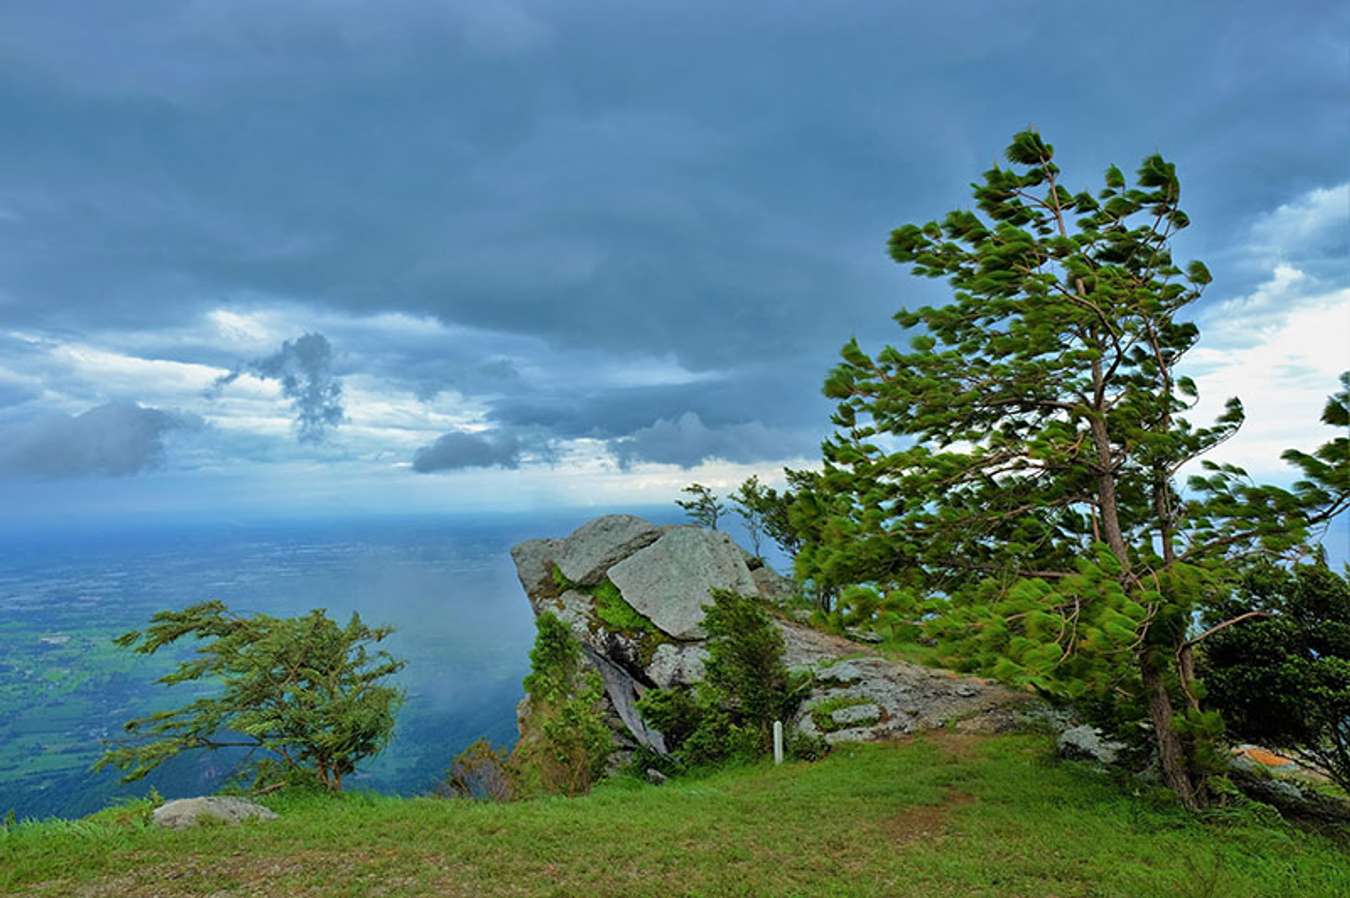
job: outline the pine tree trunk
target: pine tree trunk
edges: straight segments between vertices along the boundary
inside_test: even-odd
[[[1197,792],[1190,775],[1186,749],[1173,725],[1174,711],[1166,680],[1165,671],[1159,668],[1147,645],[1141,649],[1140,666],[1164,780],[1177,795],[1185,807],[1191,810],[1198,809]],[[1104,417],[1095,414],[1091,419],[1091,433],[1098,457],[1098,501],[1104,538],[1125,573],[1130,571],[1131,563],[1120,524],[1115,480],[1116,474],[1112,467],[1111,447]],[[1100,364],[1094,361],[1094,381],[1100,385]]]
[[[1164,780],[1176,794],[1187,809],[1194,810],[1199,806],[1197,792],[1190,775],[1185,749],[1173,725],[1174,711],[1164,672],[1158,668],[1150,650],[1147,646],[1142,649],[1140,657],[1140,670],[1147,697],[1150,716],[1154,729],[1160,764]]]

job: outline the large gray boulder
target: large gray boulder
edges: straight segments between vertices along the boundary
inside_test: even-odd
[[[555,562],[566,578],[573,583],[584,586],[600,584],[610,566],[657,541],[662,532],[649,522],[633,515],[608,515],[593,520],[580,527],[564,540]]]
[[[736,544],[725,534],[686,527],[669,530],[650,545],[609,568],[608,575],[626,601],[668,635],[681,640],[701,639],[705,634],[701,626],[704,615],[704,606],[711,602],[710,590],[725,589],[746,595],[756,595],[757,586]]]
[[[263,806],[241,798],[224,796],[208,796],[169,801],[152,812],[153,822],[159,826],[174,829],[184,829],[205,823],[235,825],[248,820],[268,821],[278,819],[278,815]]]

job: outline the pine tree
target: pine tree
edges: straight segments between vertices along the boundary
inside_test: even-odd
[[[725,505],[720,502],[716,494],[707,486],[697,483],[692,483],[682,489],[684,493],[689,494],[692,498],[685,500],[676,499],[676,504],[684,510],[689,518],[699,525],[717,531],[718,520],[726,511]]]
[[[186,639],[196,641],[195,652],[159,681],[167,685],[204,681],[220,686],[207,697],[199,697],[180,708],[152,713],[124,724],[130,740],[110,747],[95,767],[114,766],[125,770],[127,780],[141,779],[165,761],[185,751],[234,747],[255,749],[260,778],[275,771],[282,775],[278,782],[312,779],[330,791],[341,791],[343,781],[361,761],[377,754],[389,743],[403,691],[384,682],[403,668],[404,662],[372,647],[388,637],[393,629],[367,627],[355,612],[344,627],[318,609],[294,618],[234,614],[219,600],[155,614],[147,630],[124,633],[115,642],[146,656]]]
[[[739,486],[729,497],[738,516],[742,518],[754,557],[762,560],[762,544],[766,529],[766,520],[770,511],[773,491],[762,484],[757,475],[752,475]]]
[[[1203,737],[1218,725],[1201,709],[1188,640],[1198,602],[1225,588],[1225,561],[1237,553],[1296,553],[1311,531],[1350,503],[1346,440],[1333,441],[1313,455],[1285,454],[1307,476],[1290,491],[1254,484],[1236,467],[1215,465],[1184,494],[1175,481],[1179,470],[1237,432],[1244,416],[1237,398],[1211,426],[1195,427],[1183,417],[1197,396],[1195,384],[1176,370],[1200,333],[1179,314],[1198,299],[1211,276],[1202,263],[1177,266],[1169,242],[1188,223],[1174,166],[1155,154],[1142,161],[1134,186],[1112,165],[1098,195],[1062,187],[1052,148],[1032,129],[1016,135],[1006,153],[1010,167],[994,166],[973,189],[978,211],[954,210],[940,223],[901,226],[889,238],[890,255],[921,276],[946,278],[954,290],[950,303],[896,314],[902,328],[918,330],[907,351],[888,346],[872,357],[851,340],[824,388],[838,403],[817,500],[820,523],[798,560],[800,574],[832,585],[863,582],[925,591],[950,654],[965,666],[1066,696],[1131,696],[1147,709],[1166,780],[1188,807],[1203,802]]]

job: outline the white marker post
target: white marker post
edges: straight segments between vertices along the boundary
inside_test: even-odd
[[[774,761],[775,765],[780,765],[784,760],[783,737],[783,727],[782,722],[776,720],[773,724],[773,743]]]

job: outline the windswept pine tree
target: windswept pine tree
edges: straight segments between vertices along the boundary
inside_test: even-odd
[[[916,332],[906,350],[887,346],[874,357],[850,341],[824,389],[837,402],[836,433],[827,443],[816,534],[798,556],[799,572],[828,590],[859,582],[917,600],[914,608],[936,613],[946,653],[963,666],[1051,692],[1146,708],[1166,781],[1189,807],[1204,802],[1205,748],[1219,724],[1204,708],[1190,658],[1195,612],[1203,598],[1226,588],[1227,565],[1247,554],[1297,555],[1319,526],[1350,504],[1350,440],[1335,439],[1313,454],[1285,453],[1305,475],[1291,490],[1255,484],[1237,467],[1212,464],[1183,491],[1177,473],[1238,431],[1244,411],[1235,397],[1214,423],[1197,427],[1185,417],[1196,401],[1196,385],[1177,369],[1199,338],[1198,328],[1182,316],[1212,279],[1202,262],[1176,263],[1169,243],[1188,224],[1175,167],[1157,154],[1143,160],[1133,184],[1112,165],[1098,194],[1063,187],[1051,145],[1030,129],[1015,136],[1006,154],[1010,167],[994,166],[973,189],[977,210],[953,210],[942,222],[903,226],[890,235],[890,255],[918,275],[949,280],[951,302],[897,313],[895,321]],[[1345,424],[1345,392],[1328,407],[1326,422]]]

